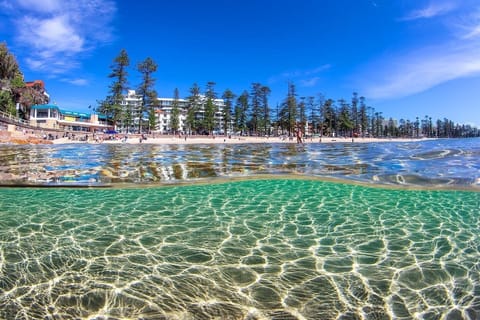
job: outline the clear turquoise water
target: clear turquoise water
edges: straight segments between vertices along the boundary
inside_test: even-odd
[[[80,189],[58,188],[1,188],[0,194],[0,318],[5,319],[417,319],[480,319],[480,193],[475,191],[421,190],[391,189],[305,179],[278,179],[272,178],[217,183],[137,188]]]

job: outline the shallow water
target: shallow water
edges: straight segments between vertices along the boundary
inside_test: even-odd
[[[480,319],[480,256],[479,221],[480,193],[464,191],[429,191],[376,188],[349,184],[296,179],[249,180],[223,183],[141,188],[86,189],[0,188],[0,319],[121,319],[455,319]]]
[[[209,179],[256,176],[260,174],[292,174],[313,177],[327,177],[343,180],[358,181],[362,183],[407,186],[480,189],[480,138],[472,139],[444,139],[429,141],[374,143],[345,143],[327,144],[315,143],[304,145],[270,143],[260,144],[174,145],[80,144],[27,146],[0,145],[0,182],[5,184],[80,185],[104,185],[132,183],[153,184],[187,182]]]
[[[0,184],[8,186],[0,189],[0,319],[7,319],[336,319],[480,319],[480,191],[480,138],[396,143],[340,144],[166,145],[68,145],[22,146],[0,145]],[[58,188],[14,188],[10,186],[46,186]],[[329,178],[338,182],[320,181]]]

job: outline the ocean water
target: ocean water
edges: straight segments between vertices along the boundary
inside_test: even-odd
[[[155,184],[193,182],[205,179],[252,177],[265,174],[270,175],[291,174],[310,177],[321,177],[362,182],[371,184],[450,188],[454,187],[480,189],[480,138],[472,139],[443,139],[426,141],[377,143],[345,143],[327,144],[315,143],[303,145],[274,143],[256,144],[180,145],[130,144],[81,144],[20,146],[16,145],[0,145],[0,182],[4,184],[66,185]]]
[[[75,145],[19,148],[16,153],[11,146],[0,146],[4,188],[0,188],[0,319],[372,319],[480,319],[480,193],[478,189],[479,149],[478,140],[474,140],[460,141],[367,145],[311,145],[300,147],[294,145],[224,146],[101,146]],[[24,165],[33,170],[23,174]],[[343,170],[325,169],[332,165]],[[25,184],[38,186],[15,188]]]

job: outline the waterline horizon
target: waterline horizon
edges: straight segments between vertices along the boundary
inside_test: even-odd
[[[453,139],[415,142],[368,143],[360,144],[311,144],[305,145],[268,143],[264,144],[202,145],[170,145],[138,144],[134,145],[110,144],[97,145],[85,144],[26,146],[0,146],[0,181],[6,185],[96,186],[137,184],[141,185],[182,183],[206,180],[243,178],[262,175],[290,175],[362,182],[367,184],[392,185],[411,187],[466,189],[480,190],[480,139]]]

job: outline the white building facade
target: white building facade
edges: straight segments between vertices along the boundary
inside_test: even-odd
[[[117,124],[117,129],[123,132],[135,132],[138,127],[138,122],[140,118],[142,103],[141,96],[136,94],[135,90],[128,90],[121,103],[123,109],[125,113],[124,117]]]
[[[171,98],[158,98],[159,107],[155,109],[157,127],[154,130],[163,134],[172,132],[171,124],[172,118],[172,112],[174,104],[175,99]],[[179,126],[178,131],[185,133],[187,132],[187,126],[186,122],[189,105],[188,100],[182,99],[177,99],[177,105],[179,112]]]
[[[61,109],[56,105],[52,104],[43,104],[41,105],[35,105],[31,107],[29,124],[35,127],[49,129],[53,129],[72,132],[105,132],[113,127],[109,124],[105,115],[84,113],[73,111],[69,111]]]
[[[122,106],[128,116],[121,122],[117,123],[117,130],[124,132],[133,132],[138,130],[138,124],[142,116],[143,122],[149,121],[144,114],[142,115],[142,97],[133,90],[129,90],[122,102]],[[173,98],[165,98],[159,97],[157,106],[155,106],[156,127],[150,130],[162,134],[170,134],[174,132],[171,127],[172,121],[172,113],[175,101]],[[185,99],[176,99],[177,106],[179,113],[178,118],[178,131],[181,133],[190,133],[187,124],[187,116],[188,112],[191,107],[189,100]],[[213,103],[216,109],[215,116],[215,131],[219,131],[222,126],[223,116],[223,112],[225,105],[223,99],[214,99]],[[195,113],[195,118],[198,120],[204,119],[205,107],[207,100],[206,96],[200,95],[198,101],[198,109]]]

